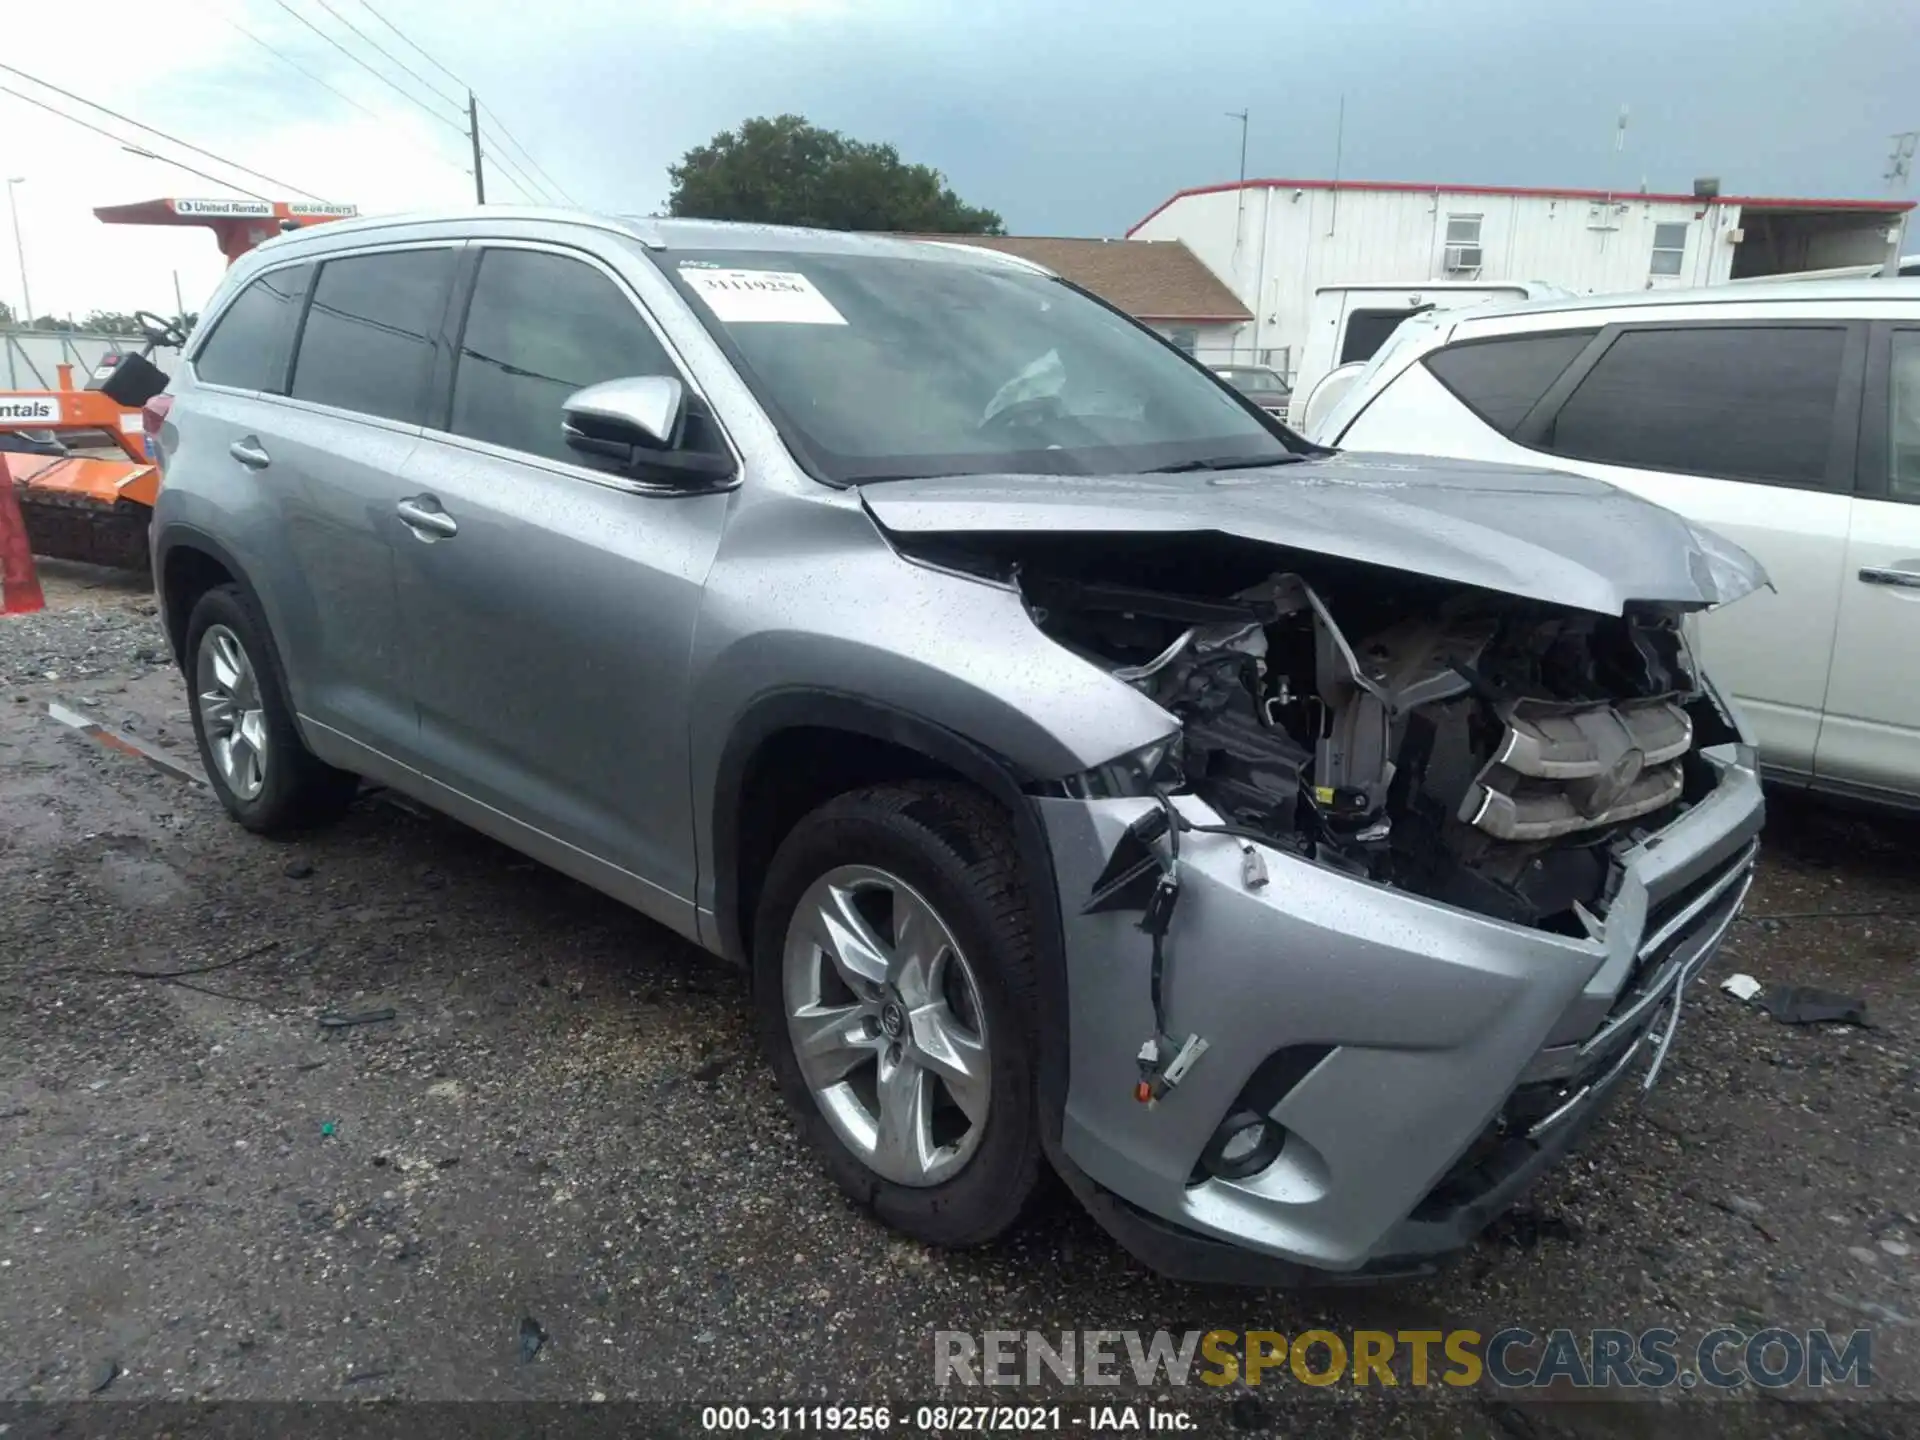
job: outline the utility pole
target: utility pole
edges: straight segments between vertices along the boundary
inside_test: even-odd
[[[468,107],[469,127],[477,204],[485,204],[485,188],[477,100],[473,92],[469,90]]]
[[[1344,138],[1344,120],[1345,98],[1343,92],[1339,98],[1336,128],[1336,139],[1330,207],[1328,237],[1332,237],[1336,230]]]
[[[14,187],[25,181],[25,177],[10,177],[6,182],[14,236],[18,261],[23,304],[26,312],[20,317],[21,328],[30,328],[34,317],[28,284],[26,262],[23,248]]]
[[[1916,150],[1920,145],[1920,131],[1908,131],[1894,135],[1884,178],[1895,196],[1903,198],[1910,187],[1912,168]],[[1888,254],[1881,271],[1882,276],[1897,276],[1900,272],[1900,266],[1910,215],[1904,214],[1889,229]]]
[[[1228,118],[1239,120],[1242,133],[1241,137],[1237,195],[1236,230],[1234,251],[1236,263],[1243,239],[1246,193],[1245,189],[1247,144],[1249,113],[1244,107],[1241,111],[1225,112]]]

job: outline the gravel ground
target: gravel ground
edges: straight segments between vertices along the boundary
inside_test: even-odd
[[[797,1142],[751,1042],[741,977],[645,920],[449,821],[365,796],[340,827],[291,844],[258,840],[227,822],[209,795],[48,720],[53,699],[190,756],[185,699],[145,593],[107,574],[48,566],[49,612],[0,621],[0,1284],[0,1400],[163,1399],[839,1400],[930,1395],[934,1330],[1430,1328],[1808,1326],[1873,1330],[1874,1394],[1920,1401],[1920,1186],[1915,1183],[1920,1017],[1920,826],[1777,801],[1761,878],[1713,978],[1736,970],[1865,996],[1874,1028],[1784,1027],[1705,984],[1695,988],[1660,1086],[1602,1121],[1576,1156],[1457,1264],[1421,1284],[1298,1293],[1219,1292],[1167,1284],[1138,1268],[1088,1220],[1057,1198],[1007,1243],[972,1254],[939,1254],[892,1236],[845,1204]],[[1522,1411],[1489,1397],[1443,1405],[1341,1388],[1266,1390],[1214,1411],[1242,1427],[1473,1434],[1646,1433],[1572,1406]],[[1850,1410],[1693,1400],[1654,1407],[1665,1419],[1735,1416],[1755,1433],[1906,1434],[1911,1405]],[[328,1028],[324,1019],[391,1009],[393,1018]]]

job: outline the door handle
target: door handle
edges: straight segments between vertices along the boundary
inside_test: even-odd
[[[1859,570],[1858,577],[1862,583],[1913,589],[1920,589],[1920,570],[1903,568],[1889,568],[1866,567]]]
[[[396,514],[420,539],[428,541],[444,537],[450,538],[458,533],[458,526],[454,519],[428,497],[415,497],[399,501],[396,506]]]
[[[257,470],[266,468],[270,463],[270,457],[257,438],[250,435],[229,445],[229,453],[234,459],[251,469]]]

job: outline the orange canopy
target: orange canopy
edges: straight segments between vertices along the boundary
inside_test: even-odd
[[[230,263],[256,246],[288,229],[358,215],[357,206],[319,202],[305,203],[260,200],[164,198],[94,209],[95,216],[105,223],[156,225],[198,225],[214,230],[221,250]]]

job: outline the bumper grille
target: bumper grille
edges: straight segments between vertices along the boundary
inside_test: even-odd
[[[1662,701],[1630,705],[1571,706],[1520,700],[1506,713],[1506,731],[1492,759],[1468,789],[1459,818],[1497,839],[1512,841],[1540,841],[1617,823],[1658,811],[1680,798],[1684,784],[1679,762],[1692,745],[1692,720],[1676,705]]]

